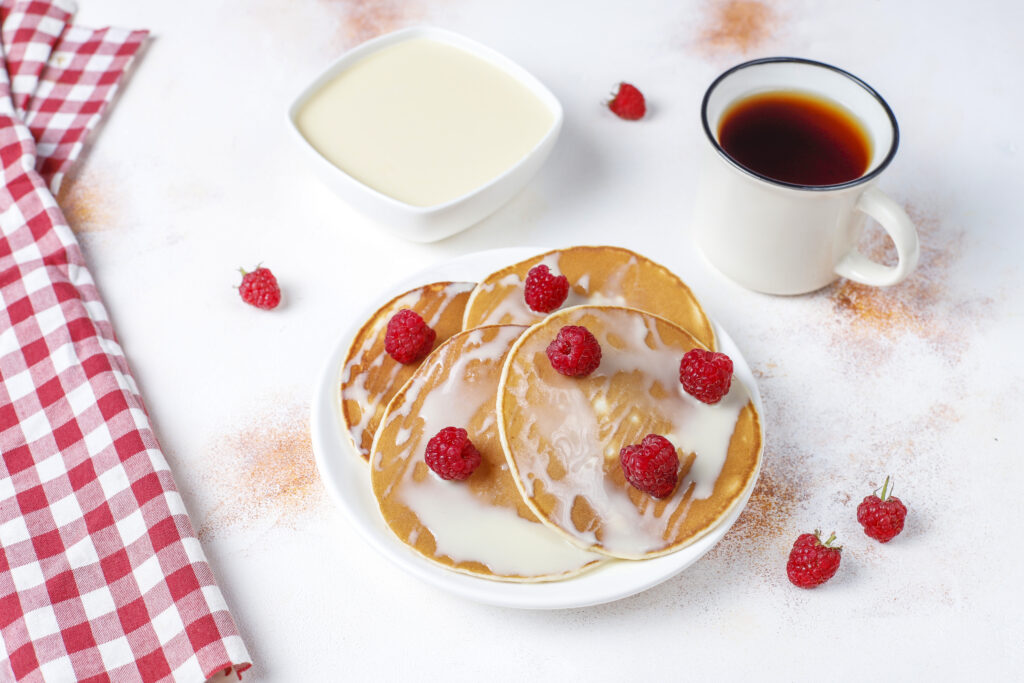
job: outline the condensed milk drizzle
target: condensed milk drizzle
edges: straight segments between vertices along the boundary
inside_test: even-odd
[[[531,324],[543,318],[548,314],[534,312],[526,303],[524,294],[525,280],[515,273],[509,273],[495,282],[480,285],[479,289],[485,293],[513,288],[514,291],[501,298],[494,307],[479,324]],[[636,258],[631,258],[611,275],[600,291],[590,291],[590,274],[585,274],[574,282],[570,281],[570,291],[561,309],[583,304],[628,306],[622,282],[629,270],[637,265]],[[555,251],[545,255],[536,265],[546,265],[552,274],[556,276],[564,274],[560,268],[561,251]],[[468,313],[471,306],[467,306]]]
[[[371,349],[364,345],[343,368],[342,379],[343,390],[342,399],[355,401],[359,405],[360,415],[358,422],[350,425],[349,430],[352,436],[353,442],[362,455],[366,456],[369,452],[362,444],[362,436],[375,413],[376,403],[367,385],[367,381],[372,371],[382,366],[386,356],[381,352],[367,367],[366,365],[351,384],[353,369],[362,365],[364,356]],[[405,294],[395,302],[395,312],[404,308],[415,308],[424,294],[421,290],[415,290]],[[388,322],[388,318],[381,316],[373,324],[368,340],[375,340],[382,337],[381,332]],[[386,382],[381,386],[393,386],[396,376],[401,369],[401,365],[395,365],[388,374]],[[445,306],[440,306],[438,316]]]
[[[529,417],[516,436],[525,450],[532,449],[541,456],[516,458],[520,481],[529,497],[537,495],[539,486],[557,501],[550,513],[551,521],[585,547],[599,546],[615,552],[638,556],[661,548],[684,519],[692,501],[710,497],[724,465],[737,419],[750,397],[745,387],[734,378],[730,392],[716,405],[707,405],[686,394],[677,380],[681,351],[666,344],[660,337],[653,318],[636,312],[584,307],[567,324],[586,315],[598,316],[603,322],[594,332],[603,350],[601,365],[588,379],[591,396],[571,377],[542,382],[529,362],[513,384],[511,376],[505,386],[505,399],[527,406],[529,391],[537,408],[524,413]],[[672,424],[672,430],[662,434],[684,454],[696,453],[695,460],[666,506],[652,498],[638,506],[623,489],[610,480],[605,468],[618,466],[618,453],[623,444],[613,442],[626,419],[638,424],[649,417]],[[613,385],[628,376],[640,376],[645,400],[638,400],[637,407],[613,405],[607,400]],[[601,537],[599,542],[594,528],[578,529],[572,520],[572,507],[582,499],[600,518]],[[642,415],[637,411],[649,409],[659,415]],[[537,362],[544,362],[542,352],[537,352]],[[544,393],[538,401],[535,392],[540,388]]]
[[[418,288],[406,293],[390,303],[383,315],[376,316],[370,329],[362,338],[362,345],[351,354],[341,371],[342,401],[354,401],[359,409],[359,418],[348,425],[353,444],[363,456],[369,456],[369,449],[363,445],[363,436],[389,396],[384,391],[397,389],[399,374],[405,366],[392,362],[386,374],[382,377],[377,374],[388,358],[383,348],[383,331],[393,314],[404,308],[431,313],[425,321],[431,328],[436,328],[445,312],[458,297],[472,290],[475,285],[471,283],[449,283],[441,290],[432,290],[428,298],[426,288]],[[368,354],[375,354],[372,361],[367,364]],[[370,389],[371,376],[373,386],[377,387],[376,391]]]
[[[480,562],[496,575],[530,577],[555,576],[576,570],[602,557],[574,547],[541,523],[522,518],[513,507],[495,504],[477,494],[468,482],[444,481],[427,469],[422,460],[427,440],[445,426],[462,426],[473,434],[496,429],[494,407],[497,382],[502,360],[524,329],[515,325],[473,330],[463,335],[458,353],[450,353],[452,344],[439,348],[428,367],[420,369],[407,386],[400,406],[394,406],[382,425],[378,441],[387,437],[397,423],[402,425],[387,457],[404,462],[400,473],[390,481],[382,496],[395,498],[415,514],[420,524],[431,532],[436,544],[435,556],[446,556],[454,562]],[[372,465],[379,469],[383,452],[380,443],[375,443]],[[421,532],[415,526],[407,542],[414,544]],[[501,448],[495,435],[491,447]]]

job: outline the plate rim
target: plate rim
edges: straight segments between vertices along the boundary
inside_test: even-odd
[[[695,542],[671,554],[640,561],[614,560],[566,580],[547,582],[506,582],[487,579],[446,569],[413,551],[386,527],[373,498],[374,520],[366,520],[361,501],[349,500],[336,478],[345,461],[332,462],[331,455],[339,452],[351,464],[362,468],[363,490],[372,499],[368,466],[353,448],[341,420],[339,384],[343,362],[355,333],[365,319],[391,298],[416,285],[442,280],[475,281],[475,277],[438,275],[476,267],[481,271],[493,260],[496,264],[493,270],[551,249],[528,246],[499,248],[472,252],[432,264],[386,289],[346,324],[317,376],[310,408],[310,430],[315,463],[320,477],[331,498],[364,542],[407,573],[437,588],[473,601],[496,606],[523,609],[562,609],[581,608],[614,601],[645,591],[676,576],[706,554],[722,539],[744,510],[759,479],[764,457],[764,409],[759,387],[745,358],[726,331],[708,314],[720,348],[731,348],[737,374],[747,388],[760,416],[761,452],[754,475],[732,510],[709,531]]]

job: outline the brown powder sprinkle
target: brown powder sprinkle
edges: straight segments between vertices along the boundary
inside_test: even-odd
[[[418,21],[422,18],[422,12],[417,0],[340,0],[326,0],[332,7],[340,5],[342,23],[340,28],[341,38],[346,45],[352,46]]]
[[[82,172],[76,170],[64,178],[56,198],[59,205],[71,229],[76,233],[96,232],[106,230],[112,227],[117,213],[116,193],[112,192],[110,184],[101,173],[87,170]]]
[[[720,542],[706,556],[707,561],[726,565],[732,569],[741,565],[768,582],[775,567],[777,557],[785,551],[785,545],[792,542],[794,515],[807,496],[805,456],[787,448],[768,448],[763,457],[762,470],[748,503],[737,520]]]
[[[198,536],[204,541],[232,527],[247,527],[259,519],[268,519],[276,526],[294,527],[298,521],[321,507],[324,499],[324,490],[315,465],[306,408],[294,405],[279,415],[257,416],[245,427],[216,440],[210,447],[206,460],[212,465],[204,475],[212,490],[216,490],[219,500],[200,525]]]
[[[727,535],[728,542],[749,543],[780,535],[786,530],[786,523],[796,503],[794,485],[775,471],[777,467],[769,464],[761,474],[749,501],[743,512]],[[773,454],[769,454],[769,463],[777,462]]]
[[[813,454],[808,452],[794,425],[800,424],[801,406],[786,399],[785,392],[779,392],[770,372],[758,371],[760,389],[766,405],[771,409],[761,416],[768,436],[762,458],[761,471],[750,498],[740,516],[724,537],[707,555],[707,561],[719,564],[731,571],[741,567],[768,584],[777,580],[778,557],[785,554],[799,530],[795,526],[801,510],[821,488],[820,471],[815,468]],[[768,361],[765,366],[771,370],[778,364]],[[781,387],[786,380],[779,380]]]
[[[777,21],[776,12],[766,3],[755,0],[715,0],[708,9],[706,23],[699,33],[697,43],[700,50],[708,54],[727,53],[747,53],[759,46],[774,33]]]
[[[963,251],[964,231],[945,229],[935,214],[922,210],[911,203],[904,207],[918,230],[921,246],[921,254],[918,268],[903,283],[887,288],[872,287],[845,280],[838,281],[824,291],[838,320],[845,330],[860,333],[859,337],[880,335],[891,338],[910,333],[942,347],[960,348],[956,338],[968,318],[976,319],[984,315],[990,300],[956,301],[949,296],[948,281],[951,269]],[[868,257],[890,265],[896,262],[895,248],[888,236],[876,225],[865,231],[858,248]]]

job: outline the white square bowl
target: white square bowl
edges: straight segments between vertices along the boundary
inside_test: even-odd
[[[456,33],[432,27],[414,27],[396,31],[368,41],[345,53],[303,90],[288,110],[289,126],[317,175],[340,196],[358,210],[377,221],[394,234],[415,242],[431,242],[447,237],[474,224],[495,211],[525,186],[548,157],[559,135],[563,120],[562,107],[553,94],[530,73],[498,52]],[[554,120],[544,137],[522,158],[499,176],[461,196],[443,203],[424,207],[411,205],[379,192],[353,177],[325,158],[304,136],[297,125],[298,113],[312,96],[339,74],[370,54],[398,43],[417,38],[427,38],[463,49],[497,67],[514,78],[536,96],[551,112]]]

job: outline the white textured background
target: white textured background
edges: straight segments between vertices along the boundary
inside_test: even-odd
[[[81,0],[80,23],[152,29],[155,36],[61,199],[101,288],[201,537],[256,662],[245,681],[330,680],[484,679],[791,678],[817,670],[841,680],[878,676],[909,679],[1012,678],[1024,664],[1021,570],[1024,341],[1020,129],[1023,4],[1006,2],[779,2],[755,0],[608,2],[331,1]],[[366,300],[423,266],[486,247],[603,242],[634,247],[678,271],[738,343],[758,375],[766,406],[767,445],[763,478],[739,524],[710,555],[673,580],[633,598],[596,608],[549,613],[498,609],[464,602],[421,584],[374,554],[330,505],[314,472],[307,429],[308,401],[320,364]],[[881,184],[916,218],[923,242],[921,270],[903,285],[882,292],[840,283],[808,297],[774,298],[743,291],[709,269],[692,247],[688,224],[700,151],[699,101],[713,76],[744,59],[783,53],[832,62],[866,79],[887,98],[902,125],[902,148]],[[515,59],[549,85],[566,108],[563,137],[539,176],[504,209],[465,233],[432,245],[413,245],[388,236],[317,184],[286,135],[285,108],[306,82],[345,49],[382,32],[416,23],[435,24],[467,34]],[[845,547],[841,571],[828,585],[808,593],[788,585],[783,564],[793,538],[816,527],[836,530]],[[890,472],[910,512],[905,533],[884,547],[864,536],[855,520],[855,506]],[[269,314],[239,304],[234,268],[262,261],[274,269],[286,291],[286,306]],[[629,79],[647,94],[652,114],[640,124],[618,121],[599,105],[616,81]]]

